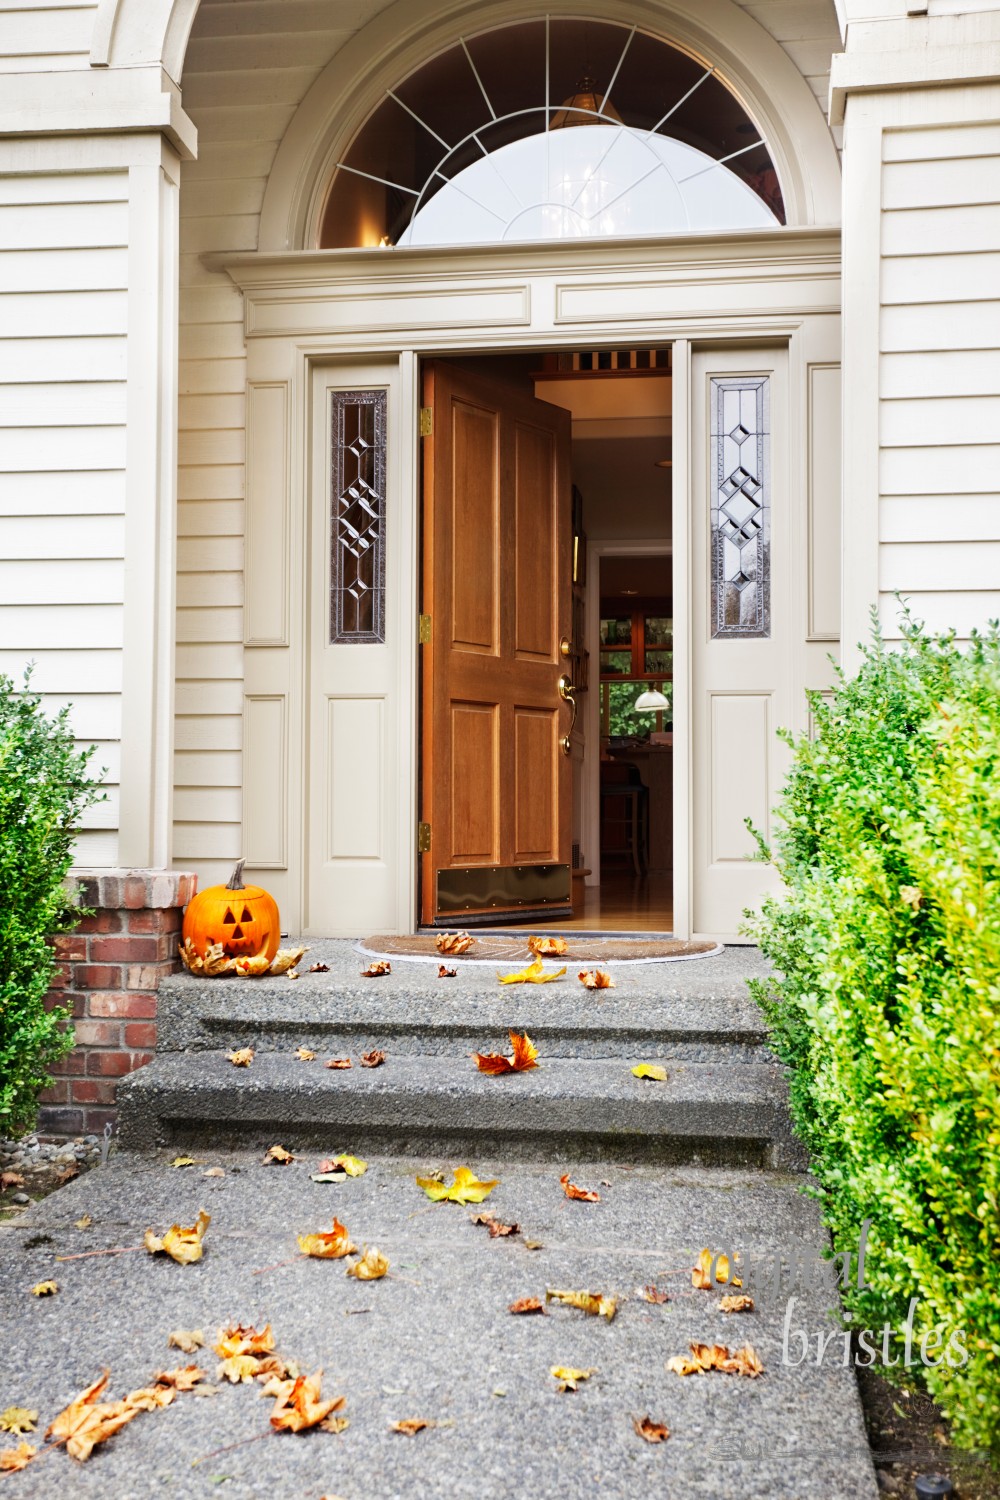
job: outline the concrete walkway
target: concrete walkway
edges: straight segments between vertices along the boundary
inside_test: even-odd
[[[754,1287],[756,1312],[726,1317],[715,1294],[693,1290],[688,1271],[702,1245],[739,1251],[754,1268],[820,1251],[824,1241],[814,1204],[800,1192],[801,1179],[747,1170],[678,1169],[596,1160],[573,1163],[573,1180],[602,1194],[598,1205],[566,1201],[558,1180],[564,1164],[497,1158],[376,1157],[363,1177],[336,1184],[314,1184],[315,1152],[285,1167],[261,1164],[260,1156],[201,1149],[197,1166],[171,1168],[167,1151],[145,1159],[119,1155],[0,1229],[0,1306],[4,1310],[0,1405],[36,1408],[43,1426],[108,1366],[114,1398],[147,1382],[155,1371],[189,1362],[166,1344],[172,1328],[204,1328],[209,1344],[223,1323],[271,1323],[279,1352],[308,1372],[324,1367],[324,1392],[347,1394],[345,1433],[269,1434],[270,1404],[255,1385],[221,1387],[208,1399],[181,1394],[169,1409],[141,1415],[80,1466],[59,1449],[3,1483],[5,1500],[150,1500],[161,1495],[195,1500],[219,1494],[275,1500],[489,1500],[504,1497],[580,1500],[584,1497],[703,1496],[718,1500],[872,1500],[876,1493],[853,1376],[832,1344],[822,1365],[782,1363],[782,1323],[788,1299]],[[485,1206],[524,1233],[493,1241],[458,1204],[429,1205],[413,1177],[463,1162],[499,1184]],[[376,1244],[391,1259],[392,1275],[369,1285],[345,1277],[343,1262],[297,1259],[295,1234],[328,1229],[336,1213],[358,1244]],[[141,1243],[145,1229],[192,1223],[201,1207],[212,1215],[202,1262],[188,1267],[142,1252],[59,1261],[55,1257]],[[767,1372],[755,1381],[721,1373],[679,1378],[664,1363],[692,1342],[752,1343]],[[555,1286],[617,1293],[623,1300],[613,1323],[562,1307],[545,1317],[512,1317],[508,1303]],[[833,1327],[823,1310],[829,1296],[813,1287],[802,1292],[791,1320],[811,1337]],[[552,1365],[597,1368],[576,1394],[555,1394]],[[647,1415],[670,1428],[670,1440],[652,1447],[635,1435],[632,1418]],[[412,1416],[441,1424],[412,1437],[393,1434],[388,1424]],[[650,1282],[671,1292],[667,1305],[650,1305],[635,1293]],[[52,1276],[59,1294],[37,1300],[29,1288]],[[204,1349],[198,1361],[215,1380],[216,1357]],[[354,1141],[336,1137],[327,1150],[352,1150]]]

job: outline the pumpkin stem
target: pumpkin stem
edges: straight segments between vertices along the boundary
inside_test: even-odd
[[[242,858],[237,862],[225,888],[229,890],[238,890],[244,888],[243,872],[246,859]]]

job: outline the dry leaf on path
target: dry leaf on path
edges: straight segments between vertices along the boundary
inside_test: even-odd
[[[265,952],[261,954],[242,956],[233,961],[233,971],[240,977],[261,977],[269,970],[270,962]]]
[[[57,1444],[65,1442],[70,1455],[81,1462],[87,1459],[96,1445],[104,1441],[139,1414],[140,1406],[130,1406],[124,1401],[103,1404],[98,1400],[107,1387],[110,1371],[106,1372],[71,1402],[52,1422],[45,1435]]]
[[[328,1069],[336,1070],[341,1069],[349,1069],[353,1066],[349,1057],[344,1058],[333,1058],[328,1060],[323,1066]]]
[[[363,1281],[369,1281],[379,1279],[385,1276],[389,1268],[389,1261],[376,1247],[367,1247],[360,1259],[348,1266],[345,1274]]]
[[[563,937],[531,936],[528,941],[529,950],[538,957],[545,956],[556,957],[565,955],[567,951],[567,942]]]
[[[601,1316],[610,1321],[614,1318],[617,1308],[617,1301],[615,1297],[587,1291],[550,1289],[546,1289],[546,1303],[552,1302],[573,1307],[593,1316]]]
[[[634,1429],[638,1436],[650,1443],[658,1443],[668,1440],[670,1436],[669,1430],[665,1425],[653,1422],[650,1417],[647,1415],[641,1418],[633,1418]]]
[[[607,989],[616,987],[615,982],[606,971],[596,969],[591,971],[579,971],[578,978],[587,990]]]
[[[18,1188],[25,1186],[25,1178],[20,1172],[13,1170],[9,1170],[0,1173],[0,1192],[1,1192],[13,1187]]]
[[[303,1046],[296,1049],[294,1054],[297,1059],[304,1062],[309,1062],[315,1059],[317,1053]]]
[[[526,1297],[518,1300],[509,1305],[508,1310],[511,1314],[539,1314],[546,1315],[546,1309],[541,1300],[535,1297]]]
[[[15,1436],[20,1436],[35,1430],[38,1417],[38,1411],[12,1406],[0,1413],[0,1431],[9,1433]]]
[[[360,1061],[362,1068],[374,1068],[379,1066],[385,1062],[386,1056],[384,1051],[373,1049],[361,1055]]]
[[[247,1047],[235,1050],[227,1054],[227,1058],[235,1067],[247,1067],[252,1063],[254,1056],[254,1051],[253,1047]]]
[[[374,961],[365,969],[361,971],[361,977],[371,978],[378,977],[382,977],[391,974],[391,963],[388,961]]]
[[[552,1366],[549,1373],[557,1380],[557,1393],[563,1393],[576,1391],[580,1383],[589,1379],[596,1372],[596,1367],[581,1369],[572,1367]]]
[[[222,1358],[227,1358],[234,1355],[257,1355],[268,1354],[274,1350],[274,1339],[270,1323],[266,1325],[259,1332],[251,1325],[231,1325],[219,1331],[216,1344],[213,1346],[214,1352]]]
[[[36,1455],[38,1449],[27,1443],[20,1443],[17,1447],[0,1450],[0,1473],[8,1473],[22,1471]]]
[[[332,1259],[341,1258],[356,1251],[356,1247],[351,1240],[347,1228],[334,1216],[332,1231],[297,1236],[297,1243],[302,1254],[311,1258]]]
[[[480,1181],[469,1167],[459,1166],[454,1171],[452,1185],[446,1185],[435,1177],[416,1178],[416,1182],[433,1202],[450,1201],[462,1204],[481,1203],[498,1184],[498,1180]]]
[[[234,961],[226,955],[222,944],[211,944],[203,957],[198,954],[191,938],[187,936],[182,944],[178,946],[178,953],[186,969],[194,975],[213,977],[233,971]]]
[[[755,1309],[752,1297],[745,1295],[723,1296],[719,1304],[719,1310],[727,1314],[751,1312]]]
[[[526,1034],[520,1035],[512,1031],[509,1035],[513,1051],[511,1058],[498,1054],[471,1054],[480,1072],[493,1076],[497,1076],[513,1072],[526,1071],[537,1067],[537,1049]]]
[[[31,1289],[32,1295],[36,1297],[45,1297],[57,1294],[60,1289],[58,1284],[53,1280],[45,1280],[34,1285]]]
[[[690,1356],[675,1356],[667,1361],[667,1370],[682,1376],[705,1373],[712,1370],[754,1378],[764,1373],[764,1368],[757,1354],[748,1343],[737,1350],[729,1350],[726,1346],[690,1343]]]
[[[637,1289],[637,1294],[640,1299],[655,1305],[661,1305],[665,1304],[670,1300],[669,1295],[666,1291],[658,1290],[655,1285],[650,1284],[641,1289]]]
[[[206,1373],[196,1365],[192,1364],[182,1367],[178,1367],[171,1371],[159,1371],[154,1376],[154,1382],[159,1385],[166,1386],[180,1392],[192,1391],[199,1382],[207,1379]]]
[[[221,1362],[217,1371],[217,1380],[228,1380],[231,1384],[241,1383],[248,1383],[254,1380],[260,1372],[260,1362],[257,1357],[247,1354],[238,1354],[229,1357]]]
[[[486,1227],[491,1238],[511,1236],[520,1232],[520,1227],[519,1223],[507,1224],[500,1221],[490,1211],[470,1216],[470,1221],[475,1225],[481,1225]]]
[[[457,977],[457,969],[453,968],[449,968],[442,964],[439,966],[438,973],[438,978],[452,978]]]
[[[316,1174],[312,1174],[312,1180],[317,1181],[333,1180],[337,1178],[356,1177],[363,1175],[367,1170],[367,1162],[349,1154],[339,1154],[320,1163]]]
[[[311,1377],[298,1376],[286,1398],[279,1397],[270,1419],[272,1427],[279,1431],[300,1432],[321,1424],[331,1413],[342,1410],[346,1403],[346,1396],[323,1399],[321,1393],[322,1368]]]
[[[435,947],[440,954],[461,954],[466,952],[475,944],[476,939],[464,931],[440,934],[435,940]]]
[[[151,1229],[146,1231],[143,1242],[145,1247],[151,1254],[164,1253],[180,1264],[192,1264],[201,1259],[203,1254],[202,1241],[205,1233],[211,1221],[211,1216],[201,1209],[195,1225],[185,1229],[175,1223],[162,1237],[157,1237]]]
[[[225,1176],[225,1170],[217,1165],[207,1170],[201,1175],[206,1178],[220,1178]]]
[[[196,1164],[196,1159],[190,1156],[181,1155],[174,1158],[169,1164],[173,1168],[184,1168]]]
[[[566,1197],[571,1200],[595,1203],[600,1201],[600,1195],[597,1191],[582,1189],[570,1181],[568,1174],[563,1174],[559,1179]]]
[[[322,973],[329,972],[329,965],[323,962],[317,962],[310,966],[306,973]]]
[[[692,1284],[696,1289],[713,1291],[712,1272],[712,1263],[715,1258],[715,1282],[723,1285],[729,1284],[735,1287],[742,1287],[742,1281],[734,1276],[730,1282],[730,1269],[728,1256],[722,1253],[715,1257],[709,1248],[704,1248],[699,1254],[696,1264],[691,1273]],[[738,1256],[734,1258],[738,1261]]]
[[[410,1418],[391,1423],[390,1430],[411,1437],[433,1425],[424,1419]]]
[[[262,1164],[276,1163],[277,1164],[286,1165],[296,1160],[295,1156],[279,1144],[270,1146],[262,1160]]]
[[[668,1075],[666,1069],[661,1065],[655,1065],[647,1063],[639,1063],[630,1070],[637,1079],[643,1079],[662,1082],[667,1081]]]
[[[164,1408],[172,1403],[176,1397],[178,1391],[171,1385],[160,1384],[132,1391],[125,1399],[125,1405],[130,1408],[148,1412]]]
[[[278,976],[293,969],[308,949],[304,947],[279,949],[275,955],[267,971],[269,976]]]
[[[504,985],[522,983],[547,983],[558,979],[567,972],[565,965],[557,970],[546,971],[542,959],[538,957],[534,962],[521,970],[504,975],[497,976],[500,983]]]
[[[168,1346],[174,1347],[185,1353],[189,1354],[204,1346],[204,1334],[201,1329],[193,1330],[178,1329],[171,1332],[168,1336]]]

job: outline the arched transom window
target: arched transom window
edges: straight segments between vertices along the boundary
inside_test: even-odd
[[[389,91],[361,127],[337,165],[322,221],[322,247],[496,243],[773,226],[785,222],[781,190],[767,146],[738,98],[714,68],[654,36],[616,23],[551,17],[467,36]]]

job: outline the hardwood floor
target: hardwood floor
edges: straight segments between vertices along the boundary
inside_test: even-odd
[[[612,871],[604,874],[600,886],[585,886],[584,904],[572,917],[549,924],[552,930],[606,930],[636,932],[671,932],[673,919],[672,896],[672,878],[668,875],[638,877],[626,872]],[[523,924],[511,924],[514,930],[523,930]],[[498,925],[495,930],[505,930]]]

